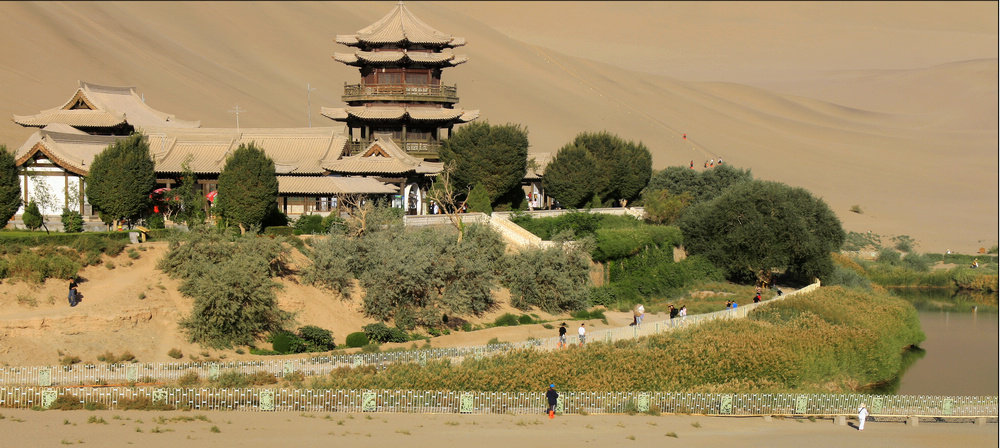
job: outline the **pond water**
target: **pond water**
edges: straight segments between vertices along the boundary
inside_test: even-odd
[[[927,339],[919,345],[921,350],[910,352],[907,366],[896,384],[891,385],[881,393],[895,393],[903,395],[998,395],[1000,389],[1000,331],[996,296],[961,294],[956,295],[952,290],[893,290],[898,295],[912,302],[918,310],[922,329]]]

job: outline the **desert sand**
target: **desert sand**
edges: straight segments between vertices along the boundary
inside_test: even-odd
[[[827,201],[848,230],[915,237],[918,251],[971,253],[998,241],[998,3],[986,2],[406,2],[412,12],[439,31],[468,39],[456,52],[469,55],[469,62],[445,71],[444,83],[458,85],[461,108],[481,110],[481,119],[495,124],[518,123],[528,128],[532,153],[554,153],[580,132],[606,130],[648,146],[656,169],[721,158],[762,178],[806,188]],[[212,127],[235,127],[234,105],[240,104],[242,125],[248,127],[288,127],[335,124],[317,114],[320,107],[342,107],[343,85],[359,82],[358,69],[334,62],[332,54],[351,50],[333,41],[337,34],[352,34],[389,13],[395,1],[367,2],[3,2],[0,11],[0,115],[31,114],[65,103],[80,80],[105,85],[135,85],[151,107]],[[0,119],[0,143],[18,148],[33,131]],[[315,88],[307,108],[306,83]]]
[[[998,440],[997,424],[977,426],[971,423],[922,423],[912,428],[900,422],[867,422],[864,432],[857,431],[854,420],[846,425],[834,425],[830,419],[774,419],[767,423],[761,418],[727,418],[690,415],[565,415],[550,419],[542,415],[383,414],[291,412],[279,413],[175,411],[38,411],[4,409],[0,426],[3,436],[0,447],[76,445],[109,447],[142,446],[150,447],[195,446],[285,446],[292,440],[298,446],[337,446],[360,447],[408,446],[425,447],[458,446],[496,447],[613,446],[661,447],[665,446],[714,447],[722,446],[761,447],[845,446],[860,447],[906,446],[911,447],[996,447]]]

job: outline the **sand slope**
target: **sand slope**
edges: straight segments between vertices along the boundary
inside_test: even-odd
[[[419,18],[443,32],[467,38],[469,44],[456,50],[471,61],[445,72],[445,84],[458,84],[462,108],[481,110],[482,121],[522,123],[528,130],[533,152],[554,152],[580,132],[607,130],[650,147],[656,169],[722,157],[730,164],[752,169],[756,177],[808,188],[831,204],[849,230],[916,237],[919,251],[971,251],[996,244],[998,225],[998,111],[997,6],[996,2],[834,3],[774,3],[738,4],[651,2],[513,2],[407,2]],[[113,85],[136,85],[152,107],[214,127],[235,127],[234,106],[239,103],[241,127],[307,126],[306,83],[316,89],[311,95],[313,125],[331,123],[317,113],[320,106],[339,107],[344,83],[358,83],[358,70],[333,61],[332,54],[351,50],[332,41],[337,34],[352,34],[388,13],[395,2],[214,2],[0,3],[0,115],[29,114],[64,103],[80,80]],[[0,119],[0,142],[17,148],[32,131]],[[865,210],[862,216],[849,211],[854,204]]]

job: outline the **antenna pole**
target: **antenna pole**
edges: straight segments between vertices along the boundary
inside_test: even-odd
[[[239,113],[243,112],[247,112],[247,110],[243,109],[240,108],[238,104],[236,104],[236,106],[232,109],[228,111],[231,113],[235,113],[236,115],[237,132],[240,133],[239,117]]]

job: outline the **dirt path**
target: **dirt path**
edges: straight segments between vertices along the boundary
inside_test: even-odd
[[[229,411],[191,412],[125,411],[37,411],[4,409],[0,425],[3,446],[45,446],[76,445],[110,447],[142,446],[147,447],[200,446],[234,447],[253,446],[285,446],[291,441],[300,446],[410,446],[417,447],[472,446],[483,448],[574,446],[697,447],[739,446],[748,448],[849,446],[854,447],[931,447],[960,446],[965,448],[996,447],[998,442],[997,425],[925,423],[913,428],[900,423],[868,422],[863,433],[853,427],[833,425],[831,420],[777,419],[767,422],[760,418],[727,418],[690,415],[637,416],[619,415],[565,415],[551,420],[544,416],[432,414],[267,413]]]

